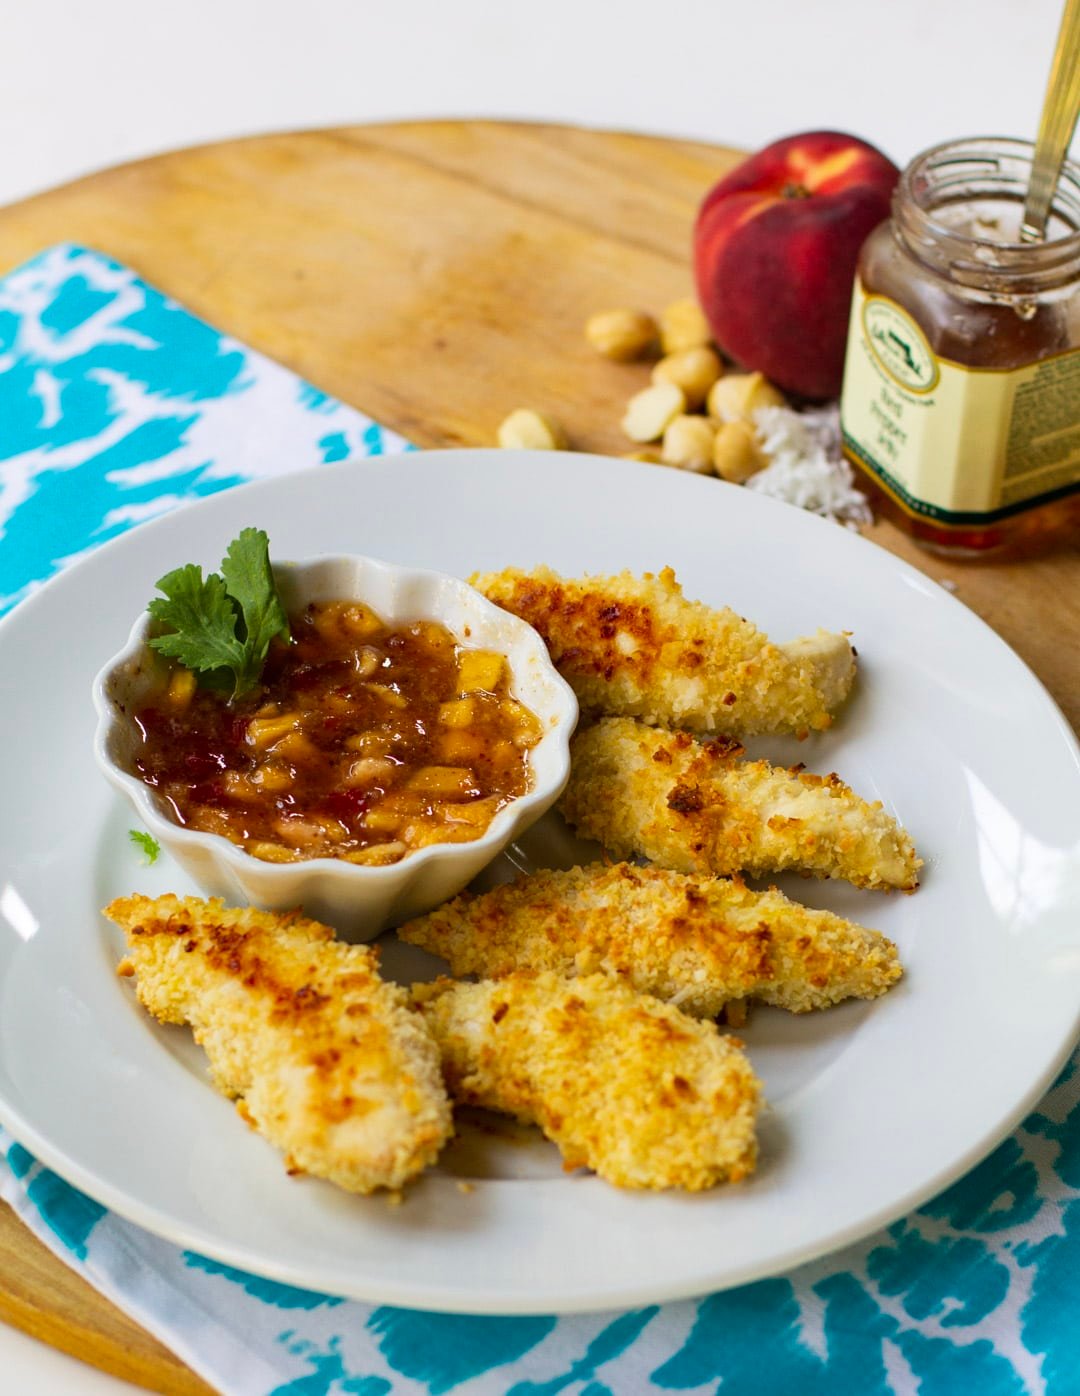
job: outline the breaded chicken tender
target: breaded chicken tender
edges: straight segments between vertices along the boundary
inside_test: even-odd
[[[855,674],[855,653],[845,636],[819,630],[816,635],[778,646],[728,608],[717,610],[686,599],[672,569],[636,577],[630,573],[566,580],[544,566],[529,572],[512,569],[470,577],[470,583],[496,604],[526,620],[541,634],[559,671],[572,686],[585,713],[636,717],[648,723],[737,736],[797,733],[825,729],[851,689]]]
[[[827,1007],[849,997],[874,998],[884,993],[903,974],[894,944],[884,936],[825,911],[805,909],[775,889],[755,893],[736,880],[694,877],[663,868],[597,864],[563,871],[542,870],[480,895],[463,894],[427,915],[398,928],[397,936],[447,960],[453,974],[497,978],[519,969],[554,972],[565,977],[602,972],[700,1017],[717,1017],[728,1002],[750,998],[796,1012]]]
[[[433,1161],[452,1131],[452,1115],[441,1077],[438,1049],[401,988],[380,980],[375,952],[336,941],[330,928],[300,917],[226,908],[221,900],[169,897],[134,896],[113,901],[104,911],[125,933],[129,949],[117,972],[137,976],[137,996],[145,1008],[162,1023],[188,1023],[208,1056],[214,1083],[228,1098],[236,1098],[243,1117],[285,1154],[289,1171],[311,1173],[358,1193],[401,1186]]]
[[[756,1159],[755,1125],[761,1087],[739,1045],[716,1029],[602,974],[567,980],[553,973],[518,973],[499,980],[469,984],[443,980],[413,990],[441,1051],[448,1087],[457,1101],[501,1111],[537,1125],[561,1149],[566,1169],[587,1166],[609,1182],[627,1188],[702,1190],[722,1181],[737,1181],[752,1172]]]
[[[600,841],[616,857],[642,856],[663,866],[690,873],[766,875],[790,869],[821,877],[840,878],[860,887],[915,889],[920,861],[906,832],[876,803],[865,802],[835,775],[824,777],[741,759],[741,748],[731,742],[698,742],[687,734],[651,728],[630,718],[607,718],[576,732],[571,744],[571,778],[562,798],[562,812],[580,835]]]

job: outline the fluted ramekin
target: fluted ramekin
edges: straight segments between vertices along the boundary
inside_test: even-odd
[[[150,617],[145,613],[136,621],[124,650],[108,661],[94,680],[93,697],[98,716],[94,754],[105,776],[130,801],[143,824],[204,893],[278,912],[298,907],[353,940],[369,940],[387,927],[424,913],[462,890],[473,877],[556,801],[569,776],[569,742],[579,713],[573,692],[554,668],[539,634],[523,621],[496,607],[463,581],[444,574],[387,563],[360,556],[335,556],[273,566],[283,606],[290,612],[310,602],[355,599],[365,602],[391,627],[417,620],[437,620],[467,647],[498,650],[507,657],[512,675],[511,692],[540,718],[544,734],[529,754],[530,788],[498,811],[485,832],[473,842],[428,845],[387,866],[363,866],[328,857],[278,864],[257,859],[224,837],[178,826],[159,796],[139,778],[134,766],[139,737],[129,715],[160,683],[162,661],[146,642]]]

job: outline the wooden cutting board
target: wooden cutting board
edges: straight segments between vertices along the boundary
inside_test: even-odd
[[[739,157],[733,150],[694,143],[563,127],[482,122],[425,122],[269,136],[184,151],[113,169],[0,211],[0,275],[56,241],[76,241],[117,257],[203,317],[422,446],[491,445],[498,422],[515,406],[535,406],[562,420],[576,448],[619,455],[630,446],[617,427],[624,401],[648,379],[646,367],[608,364],[585,345],[581,326],[593,310],[627,303],[656,311],[691,291],[688,256],[692,218],[706,188]],[[0,1316],[56,1346],[158,1392],[187,1396],[210,1389],[57,1261],[0,1206]],[[870,536],[936,579],[954,582],[957,594],[1014,647],[1042,679],[1075,727],[1080,719],[1080,546],[1025,562],[962,564],[928,558],[885,522]]]

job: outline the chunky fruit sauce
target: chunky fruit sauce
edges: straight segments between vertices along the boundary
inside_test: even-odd
[[[528,753],[542,735],[538,718],[511,696],[509,663],[496,652],[463,649],[441,624],[425,621],[389,629],[370,609],[355,602],[316,603],[290,617],[291,642],[273,644],[257,691],[237,701],[198,687],[191,672],[174,666],[160,694],[133,714],[142,740],[135,767],[143,780],[160,793],[178,824],[224,836],[256,857],[276,863],[331,856],[370,866],[391,863],[432,842],[468,842],[482,836],[498,809],[530,788]]]

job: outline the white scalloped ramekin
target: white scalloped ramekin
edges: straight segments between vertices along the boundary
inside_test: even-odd
[[[145,612],[135,624],[124,649],[106,664],[94,681],[93,695],[98,717],[94,755],[107,778],[130,801],[147,829],[206,894],[279,912],[297,907],[353,940],[373,939],[382,929],[426,912],[461,891],[502,849],[542,815],[560,795],[570,774],[569,745],[579,710],[572,691],[553,666],[541,638],[529,625],[494,605],[467,584],[448,575],[386,563],[359,556],[339,556],[273,565],[282,604],[291,612],[311,601],[361,599],[392,627],[419,619],[440,621],[464,646],[498,650],[509,658],[513,695],[538,715],[544,734],[530,753],[531,788],[497,813],[485,833],[473,842],[428,845],[392,865],[367,867],[328,857],[278,865],[256,859],[223,837],[183,828],[170,818],[160,797],[136,775],[134,764],[139,739],[127,713],[146,699],[159,680],[162,662],[146,643],[149,618]]]

